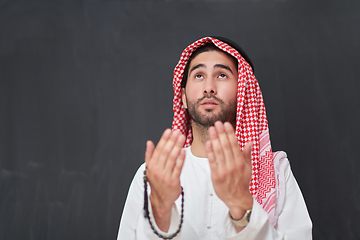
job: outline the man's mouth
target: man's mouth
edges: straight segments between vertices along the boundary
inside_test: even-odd
[[[200,104],[203,105],[218,105],[217,101],[216,101],[213,99],[206,99]]]
[[[206,99],[202,101],[200,105],[207,110],[210,110],[215,108],[219,105],[217,101],[213,99]]]

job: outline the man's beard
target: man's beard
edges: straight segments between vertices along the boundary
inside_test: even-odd
[[[191,118],[193,122],[206,128],[213,126],[216,121],[229,122],[233,125],[235,125],[236,119],[236,107],[237,100],[235,100],[226,104],[220,99],[211,94],[206,94],[205,96],[193,103],[189,102],[187,98],[186,100],[188,105],[188,113]],[[217,114],[212,113],[214,109],[206,109],[207,114],[203,114],[198,111],[198,109],[202,101],[207,98],[211,98],[215,100],[219,104],[221,111]]]

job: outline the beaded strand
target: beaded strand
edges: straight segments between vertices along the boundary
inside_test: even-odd
[[[181,189],[182,200],[181,203],[181,217],[178,229],[177,230],[177,231],[169,236],[164,236],[155,229],[150,219],[150,216],[148,208],[148,203],[147,184],[148,181],[146,175],[146,170],[144,170],[144,178],[143,176],[144,182],[144,217],[147,218],[151,228],[156,235],[160,238],[165,239],[171,239],[175,237],[180,231],[182,226],[184,213],[184,192],[182,186]]]

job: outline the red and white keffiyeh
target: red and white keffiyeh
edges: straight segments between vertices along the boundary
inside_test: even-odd
[[[240,55],[238,51],[226,43],[212,37],[205,37],[189,45],[182,53],[179,61],[174,71],[173,82],[174,94],[173,105],[174,119],[173,117],[172,130],[179,129],[187,138],[184,148],[190,146],[192,141],[191,119],[185,111],[181,98],[181,84],[185,67],[191,54],[199,47],[211,42],[221,50],[228,53],[238,60],[238,84],[237,103],[236,126],[236,135],[239,144],[242,149],[248,141],[253,141],[252,156],[252,176],[250,184],[250,191],[257,201],[268,214],[271,224],[276,228],[277,219],[279,212],[279,204],[282,204],[283,200],[279,201],[279,197],[284,198],[278,195],[282,186],[276,183],[277,174],[274,169],[274,163],[284,156],[277,156],[278,154],[272,152],[270,143],[267,119],[262,94],[258,83],[248,62]]]

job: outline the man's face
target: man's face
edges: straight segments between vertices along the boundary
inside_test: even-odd
[[[228,121],[234,125],[236,118],[237,88],[237,69],[233,59],[224,53],[219,51],[207,51],[200,54],[193,59],[190,64],[187,83],[185,88],[182,92],[182,99],[184,107],[188,109],[188,113],[195,123],[199,124],[206,127],[212,126],[217,120],[224,122]]]

